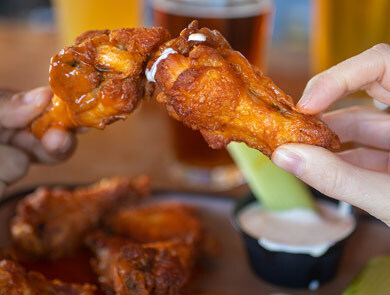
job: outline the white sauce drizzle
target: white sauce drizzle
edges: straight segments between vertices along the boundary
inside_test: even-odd
[[[197,41],[202,42],[206,41],[206,36],[204,34],[198,33],[194,33],[189,36],[188,41]]]
[[[158,64],[163,60],[165,59],[171,54],[177,53],[176,51],[171,48],[168,48],[164,50],[160,56],[153,65],[150,69],[146,69],[145,74],[147,78],[148,81],[152,82],[156,82],[155,80],[155,76],[157,69]]]

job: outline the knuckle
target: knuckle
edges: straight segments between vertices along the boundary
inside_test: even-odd
[[[384,54],[389,54],[390,52],[390,45],[386,43],[380,43],[373,46],[373,47],[368,50],[373,51],[377,53]]]
[[[333,197],[338,197],[344,194],[347,181],[347,177],[346,174],[340,166],[339,164],[335,163],[328,163],[326,167],[318,170],[316,174],[311,177],[316,180],[314,181],[317,182],[316,188],[323,193],[328,196]]]
[[[22,177],[27,171],[29,163],[29,159],[27,155],[23,152],[15,148],[7,146],[0,146],[0,162],[2,163],[0,166],[0,180],[5,182],[10,183]]]

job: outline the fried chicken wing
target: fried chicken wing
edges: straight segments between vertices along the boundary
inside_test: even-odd
[[[179,240],[172,240],[167,242],[144,244],[137,244],[130,240],[125,238],[115,237],[106,235],[100,232],[93,233],[86,239],[86,243],[95,254],[97,258],[91,262],[95,271],[99,276],[100,283],[111,291],[118,295],[175,295],[184,294],[192,269],[186,268],[185,261],[188,257],[190,250],[186,244]]]
[[[45,257],[53,259],[70,254],[82,244],[84,236],[87,232],[94,229],[100,221],[102,216],[121,199],[132,194],[138,197],[147,194],[148,188],[148,177],[142,176],[135,179],[120,177],[108,179],[104,179],[97,183],[88,187],[72,189],[41,187],[18,203],[16,215],[11,222],[11,235],[15,248],[31,257]]]
[[[202,233],[202,225],[200,220],[196,213],[195,208],[178,203],[168,202],[150,204],[132,208],[123,209],[108,217],[106,222],[111,230],[116,234],[125,236],[136,242],[143,243],[147,243],[170,240],[176,238],[180,238],[190,244],[196,244],[200,241]]]
[[[88,284],[81,285],[64,283],[58,280],[49,281],[42,275],[35,272],[27,272],[18,264],[10,260],[0,260],[0,295],[91,295],[95,294],[96,287]]]
[[[339,139],[324,123],[313,116],[305,115],[299,112],[294,105],[292,99],[280,89],[258,69],[249,63],[243,55],[233,50],[220,33],[206,28],[198,29],[197,22],[192,22],[187,29],[183,30],[180,36],[162,45],[154,58],[149,62],[147,73],[153,72],[149,79],[151,81],[155,80],[161,91],[157,98],[159,102],[165,104],[170,115],[175,119],[181,121],[187,126],[195,130],[199,130],[209,145],[213,148],[222,148],[232,141],[245,142],[248,146],[260,150],[269,157],[278,146],[287,143],[303,143],[321,146],[326,148],[335,149],[339,148]]]
[[[141,98],[148,97],[153,93],[154,85],[146,80],[144,74],[145,67],[148,60],[161,44],[169,39],[169,33],[164,28],[142,28],[122,29],[111,31],[106,30],[98,31],[88,31],[76,39],[75,45],[65,48],[52,58],[50,70],[50,85],[55,95],[47,111],[33,122],[31,127],[34,135],[41,138],[48,128],[52,127],[64,129],[74,129],[78,127],[92,127],[102,129],[108,124],[118,120],[127,118],[134,109]]]

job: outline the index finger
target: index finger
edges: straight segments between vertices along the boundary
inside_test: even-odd
[[[302,113],[313,114],[317,114],[327,109],[332,103],[348,94],[361,90],[365,90],[372,96],[386,104],[390,104],[390,45],[386,44],[379,44],[362,53],[347,60],[317,75],[310,80],[297,106]]]

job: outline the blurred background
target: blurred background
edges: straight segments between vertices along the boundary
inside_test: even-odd
[[[245,54],[250,61],[258,66],[287,93],[298,100],[309,78],[313,75],[380,42],[390,42],[390,26],[387,14],[390,9],[390,1],[386,0],[235,0],[137,0],[115,0],[111,1],[97,0],[0,0],[0,87],[23,90],[48,84],[48,70],[50,58],[64,46],[69,45],[78,34],[89,29],[112,29],[125,27],[162,25],[168,28],[174,37],[193,19],[199,19],[201,25],[220,30],[233,46]],[[152,176],[154,185],[160,188],[201,189],[206,186],[220,192],[246,189],[241,176],[235,168],[226,152],[211,151],[203,142],[198,134],[178,126],[168,118],[164,109],[155,102],[145,104],[127,120],[108,127],[104,132],[93,130],[79,137],[79,147],[72,159],[66,163],[50,167],[38,165],[32,168],[26,178],[16,186],[23,186],[44,182],[88,182],[110,174],[135,175],[143,172]],[[364,94],[360,93],[339,103],[336,107],[353,104],[370,104],[371,100]]]

